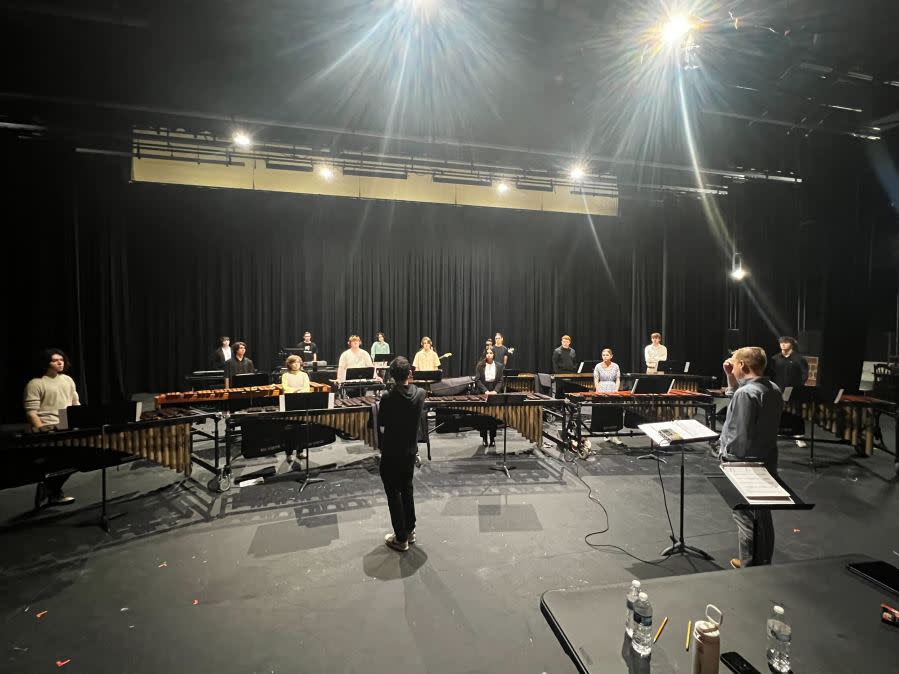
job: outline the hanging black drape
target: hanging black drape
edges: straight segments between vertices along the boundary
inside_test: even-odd
[[[311,330],[323,358],[335,362],[350,332],[361,335],[366,348],[382,330],[396,353],[413,356],[423,335],[431,336],[439,353],[453,352],[446,366],[450,374],[472,373],[484,340],[500,330],[515,349],[514,368],[547,371],[561,334],[570,333],[581,359],[598,358],[602,347],[611,346],[623,371],[642,367],[642,350],[651,331],[662,331],[672,357],[693,362],[692,372],[719,374],[726,332],[729,255],[712,234],[698,199],[668,199],[656,205],[624,202],[620,218],[591,218],[576,215],[316,197],[274,193],[130,183],[128,159],[77,155],[69,148],[15,144],[4,149],[17,158],[17,171],[5,187],[10,241],[4,252],[3,279],[9,326],[3,336],[6,358],[1,360],[4,421],[21,421],[21,387],[37,371],[30,356],[37,347],[57,346],[69,351],[80,390],[92,403],[122,398],[137,392],[181,390],[185,373],[205,367],[221,333],[248,342],[250,356],[261,370],[273,367],[279,347],[298,343],[304,330]],[[796,224],[793,193],[779,195],[760,186],[739,196],[739,185],[727,199],[739,198],[740,235],[757,296],[764,298],[766,318],[747,309],[742,317],[750,340],[772,349],[777,332],[792,330],[797,284],[840,258],[839,249],[796,262],[797,254],[832,248],[825,231],[809,244]],[[854,245],[849,230],[839,242],[840,249]],[[812,317],[826,328],[824,314]]]

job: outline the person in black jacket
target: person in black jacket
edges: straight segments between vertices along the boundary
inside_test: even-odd
[[[476,366],[476,388],[479,393],[490,395],[502,391],[504,366],[498,362],[494,362],[494,351],[488,348],[483,358]],[[495,439],[497,427],[496,419],[492,417],[485,417],[487,424],[480,430],[484,447],[495,446]]]
[[[234,351],[234,356],[225,363],[224,380],[225,389],[229,387],[234,383],[236,375],[241,374],[250,374],[255,372],[253,361],[245,356],[247,349],[247,345],[243,342],[235,342]]]
[[[220,346],[214,350],[210,359],[210,363],[213,369],[224,369],[225,363],[232,358],[232,350],[230,346],[230,337],[226,336],[222,336],[220,339]]]
[[[424,408],[425,391],[413,385],[411,364],[405,357],[398,357],[390,365],[390,375],[395,384],[380,400],[377,413],[377,422],[381,455],[380,464],[380,473],[387,498],[394,533],[385,536],[385,544],[392,549],[403,552],[408,550],[410,544],[415,543],[415,533],[416,519],[413,494],[413,478],[417,447],[417,439]]]
[[[563,335],[561,339],[561,345],[554,350],[552,355],[553,373],[557,374],[562,373],[576,373],[578,368],[575,351],[571,346],[571,337],[568,335]]]

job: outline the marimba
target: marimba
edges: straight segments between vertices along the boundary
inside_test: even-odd
[[[218,407],[227,407],[230,401],[248,401],[255,400],[264,401],[270,398],[276,398],[283,394],[283,388],[279,385],[274,384],[264,386],[214,389],[180,392],[172,392],[156,395],[154,399],[157,409],[170,405],[200,405]],[[329,392],[331,388],[327,385],[309,381],[312,392]]]
[[[506,392],[535,392],[535,383],[537,375],[534,373],[526,373],[522,372],[512,376],[503,376],[503,382],[504,388]]]
[[[897,403],[864,395],[843,394],[837,403],[818,404],[818,423],[849,445],[861,456],[872,456],[875,445],[885,450],[879,421],[881,415],[896,416]]]

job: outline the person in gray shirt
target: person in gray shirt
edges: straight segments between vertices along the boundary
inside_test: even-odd
[[[719,456],[724,461],[762,462],[772,475],[777,475],[778,454],[777,437],[783,406],[782,391],[764,375],[767,359],[764,350],[759,347],[744,347],[736,350],[723,366],[729,389],[733,394],[719,440]],[[738,528],[739,558],[731,560],[731,566],[738,568],[771,563],[774,547],[774,531],[771,510],[734,510],[733,516]]]

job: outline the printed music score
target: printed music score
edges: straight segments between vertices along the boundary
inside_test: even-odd
[[[719,465],[722,471],[749,504],[794,504],[793,500],[789,494],[774,478],[768,471],[763,464],[757,463],[734,462],[730,463],[726,462]]]
[[[674,443],[681,443],[715,439],[719,435],[694,419],[685,419],[665,422],[641,424],[637,427],[654,442],[660,446],[669,446]]]

